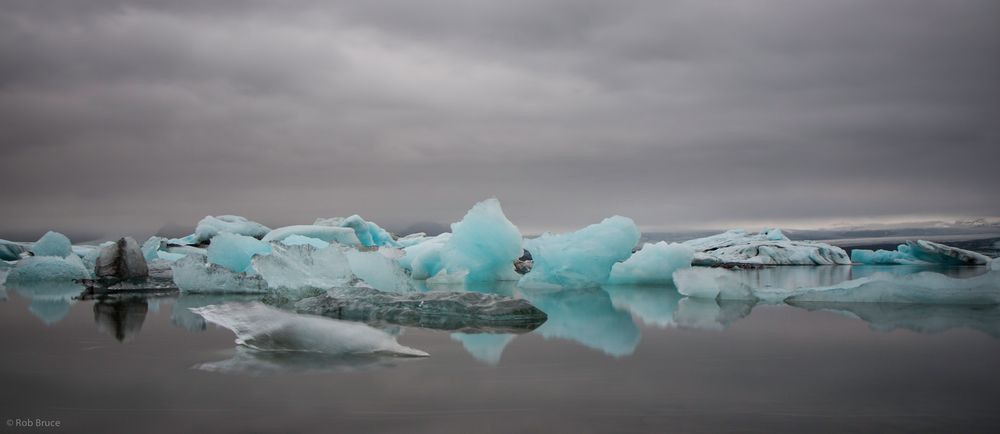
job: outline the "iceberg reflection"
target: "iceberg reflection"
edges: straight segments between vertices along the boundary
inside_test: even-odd
[[[548,320],[534,331],[547,339],[554,338],[568,339],[616,357],[627,356],[634,352],[640,340],[640,330],[634,323],[628,311],[614,307],[608,293],[598,287],[588,289],[523,289],[521,295],[548,315]]]
[[[14,290],[20,295],[30,299],[29,311],[41,320],[48,326],[60,322],[69,312],[72,305],[84,290],[84,286],[71,282],[49,281],[38,281],[36,282],[25,282],[8,285],[9,288]]]
[[[662,328],[675,326],[674,317],[679,302],[683,297],[678,293],[673,285],[668,285],[661,287],[639,286],[606,286],[602,288],[609,294],[613,307],[627,310],[637,317],[646,325]]]
[[[510,333],[467,333],[457,332],[450,335],[451,339],[460,342],[465,350],[474,358],[479,361],[492,366],[498,365],[505,347],[518,335]]]
[[[755,301],[739,300],[704,299],[700,298],[684,297],[678,303],[674,316],[674,320],[679,328],[720,331],[729,327],[732,323],[749,315],[756,303]]]
[[[114,336],[119,342],[129,342],[138,335],[145,320],[149,307],[146,298],[128,297],[117,299],[96,301],[93,306],[94,318],[98,330]]]
[[[903,329],[921,333],[939,333],[953,329],[965,328],[979,331],[995,338],[1000,338],[1000,305],[944,305],[889,303],[812,302],[789,301],[788,304],[811,311],[828,311],[859,319],[868,323],[871,329],[880,332],[888,332],[898,329]]]

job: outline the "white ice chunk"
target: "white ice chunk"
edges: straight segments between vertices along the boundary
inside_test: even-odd
[[[210,240],[220,233],[228,233],[242,235],[259,239],[271,231],[268,227],[240,216],[230,215],[221,215],[219,216],[206,216],[198,223],[195,232],[196,237],[200,241]]]
[[[313,238],[300,235],[290,235],[279,242],[289,246],[298,245],[309,245],[315,248],[322,249],[330,246],[330,243],[316,238]]]
[[[267,243],[248,236],[226,233],[221,233],[213,238],[207,250],[208,262],[223,266],[234,272],[245,272],[251,270],[251,261],[254,255],[268,255],[271,251],[271,246]]]
[[[307,315],[290,313],[258,303],[229,303],[222,305],[213,305],[191,310],[209,321],[231,330],[236,334],[238,344],[264,351],[301,351],[331,354],[367,354],[378,353],[402,356],[427,357],[427,352],[400,345],[394,337],[382,331],[363,324]]]
[[[306,245],[285,246],[280,243],[273,243],[271,255],[254,257],[253,267],[271,289],[281,289],[294,290],[316,288],[322,289],[340,286],[350,286],[355,284],[357,280],[345,255],[336,245],[321,249]]]
[[[266,242],[277,241],[281,241],[290,236],[297,235],[321,240],[326,242],[343,244],[348,245],[361,245],[360,241],[352,228],[332,226],[308,225],[294,225],[275,229],[264,236],[262,240]]]
[[[167,252],[163,251],[156,251],[156,259],[166,260],[172,262],[180,259],[187,255],[184,254]]]
[[[730,270],[718,268],[694,267],[680,270],[674,273],[673,279],[679,293],[686,296],[704,299],[743,300],[756,300],[753,287],[744,281],[741,274]]]
[[[207,262],[206,256],[191,254],[175,261],[171,266],[174,282],[182,293],[264,293],[268,291],[267,284],[260,276],[234,272],[225,267]]]
[[[366,221],[358,215],[353,215],[346,218],[320,218],[315,221],[313,225],[343,227],[352,229],[362,245],[370,247],[377,247],[384,246],[393,247],[397,246],[391,234],[373,222]]]
[[[167,239],[159,236],[152,236],[143,243],[141,248],[143,253],[144,258],[149,262],[158,258],[158,252],[167,248]]]
[[[627,217],[615,216],[571,233],[555,235],[548,232],[537,238],[524,241],[524,248],[532,255],[533,269],[521,278],[518,285],[522,287],[563,287],[574,288],[597,287],[607,282],[613,265],[630,257],[634,248],[640,237],[640,233],[634,222]]]
[[[65,257],[72,254],[72,244],[69,238],[62,234],[54,231],[50,231],[45,234],[37,241],[33,245],[30,250],[33,255],[38,257],[43,256]]]
[[[964,265],[986,265],[991,261],[990,257],[971,251],[923,240],[908,241],[904,244],[899,245],[895,251],[879,250],[875,251],[862,249],[854,249],[851,254],[852,261],[864,264],[900,264],[904,265],[919,264]]]
[[[708,237],[686,241],[682,243],[696,250],[694,264],[699,265],[715,265],[729,263],[747,263],[771,265],[815,265],[850,264],[851,260],[843,249],[825,243],[806,241],[791,241],[777,229],[771,229],[756,234],[752,234],[742,230],[732,230]]]
[[[675,270],[690,267],[694,252],[691,247],[680,244],[669,244],[662,241],[655,244],[647,243],[637,252],[624,262],[617,263],[613,265],[609,279],[609,284],[616,285],[624,284],[643,285],[663,285],[672,283],[672,276]]]
[[[350,269],[355,275],[374,288],[382,291],[399,293],[415,291],[411,278],[394,259],[400,251],[389,247],[384,247],[376,251],[359,251],[352,248],[344,248],[344,252],[350,265]]]
[[[438,283],[481,282],[503,280],[516,280],[520,277],[514,272],[513,262],[521,256],[523,252],[521,247],[522,239],[520,232],[505,216],[498,200],[493,198],[478,203],[471,208],[461,221],[451,225],[452,233],[439,236],[410,246],[405,249],[406,255],[399,261],[403,267],[410,270],[414,279],[425,279],[432,278]]]

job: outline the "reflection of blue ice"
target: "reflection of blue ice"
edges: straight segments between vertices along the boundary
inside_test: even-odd
[[[627,311],[613,307],[608,293],[603,290],[602,289],[566,289],[560,290],[522,289],[522,296],[549,316],[547,321],[534,331],[546,338],[560,338],[573,340],[585,346],[600,350],[610,355],[618,357],[632,354],[640,341],[640,332]]]
[[[75,302],[74,298],[80,295],[83,291],[83,286],[70,282],[45,281],[18,283],[9,287],[19,294],[30,299],[29,311],[49,326],[60,321],[69,313],[71,306]]]
[[[450,335],[451,339],[461,342],[466,351],[476,359],[489,365],[497,365],[499,362],[505,347],[517,336],[509,333],[463,333],[457,332]]]
[[[194,294],[182,293],[173,306],[170,319],[173,324],[190,331],[202,331],[206,329],[207,325],[206,321],[199,315],[189,309],[230,302],[241,302],[256,301],[261,299],[261,295],[251,295],[247,294],[239,295],[205,294]]]
[[[681,296],[673,285],[666,285],[661,287],[639,286],[607,286],[603,288],[609,295],[614,307],[626,309],[641,320],[644,324],[661,328],[665,328],[674,325],[674,314]]]
[[[980,331],[996,338],[1000,338],[1000,305],[983,306],[902,304],[890,303],[800,302],[789,302],[794,306],[813,311],[818,310],[830,311],[867,322],[872,330],[883,332],[904,329],[922,333],[937,333],[958,328],[966,328]]]
[[[244,347],[236,347],[231,358],[222,360],[197,364],[192,369],[232,375],[261,376],[347,372],[392,367],[404,359],[373,355],[332,355],[300,351],[288,352],[260,351]]]

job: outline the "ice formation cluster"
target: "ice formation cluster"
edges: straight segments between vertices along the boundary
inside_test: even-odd
[[[797,265],[814,265],[851,264],[851,259],[843,249],[825,243],[806,241],[791,241],[778,229],[771,229],[755,234],[742,230],[732,230],[712,236],[690,240],[683,243],[695,250],[694,265],[711,266],[725,264]]]
[[[851,258],[853,262],[864,264],[879,265],[924,265],[928,264],[947,265],[987,265],[992,259],[979,253],[924,240],[906,242],[898,246],[895,251],[855,249],[851,252]]]

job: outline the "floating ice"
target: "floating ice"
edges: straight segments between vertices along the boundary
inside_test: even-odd
[[[330,246],[330,243],[319,239],[298,235],[291,235],[280,241],[281,243],[289,246],[300,245],[309,245],[318,249],[322,249]]]
[[[519,230],[506,218],[497,199],[489,199],[475,204],[461,221],[452,224],[452,234],[446,234],[414,244],[404,249],[406,254],[399,262],[403,267],[410,270],[414,279],[430,279],[439,283],[482,282],[501,280],[516,280],[520,277],[514,271],[513,262],[522,255],[521,245],[522,239]]]
[[[396,294],[363,287],[330,288],[326,294],[304,299],[294,304],[297,312],[334,317],[340,319],[416,326],[449,330],[468,329],[533,329],[546,320],[546,314],[525,300],[494,295],[470,292],[437,292]]]
[[[547,339],[559,338],[573,340],[587,347],[599,350],[611,356],[620,357],[633,354],[640,340],[640,332],[627,311],[614,307],[608,294],[599,288],[557,290],[541,289],[525,289],[522,294],[528,300],[548,315],[547,321],[534,331]]]
[[[12,261],[20,259],[20,255],[29,249],[18,243],[0,239],[0,260]]]
[[[722,268],[715,268],[695,267],[679,270],[673,274],[673,279],[679,293],[686,296],[703,299],[746,300],[754,300],[758,298],[755,294],[753,286],[744,281],[740,273]]]
[[[22,284],[40,281],[59,281],[70,282],[74,280],[87,279],[91,277],[91,273],[85,266],[80,258],[75,255],[69,255],[65,258],[53,256],[35,256],[21,259],[9,273],[6,281],[8,285],[17,284]]]
[[[663,285],[672,283],[672,276],[675,270],[690,267],[694,252],[691,247],[680,244],[669,244],[662,241],[655,244],[647,243],[637,252],[624,262],[614,264],[612,268],[608,283],[614,285],[628,284],[639,285]]]
[[[373,222],[366,221],[358,215],[353,215],[346,218],[320,218],[315,221],[313,225],[324,226],[330,226],[348,228],[352,229],[362,245],[370,247],[378,247],[382,246],[395,247],[397,246],[391,234]]]
[[[134,279],[142,279],[148,277],[149,270],[142,251],[136,241],[131,237],[125,237],[120,239],[115,243],[102,247],[96,261],[95,270],[96,277],[101,278]]]
[[[574,288],[597,287],[607,282],[613,265],[629,258],[640,237],[640,232],[631,219],[619,216],[615,216],[572,233],[555,235],[547,233],[538,238],[524,241],[524,248],[532,254],[533,269],[521,278],[518,285],[526,288],[555,287]]]
[[[33,255],[38,257],[43,256],[65,257],[72,254],[72,245],[70,239],[61,233],[50,231],[45,234],[37,241],[33,245],[30,250]]]
[[[451,334],[450,338],[461,343],[466,351],[476,359],[486,364],[493,366],[498,365],[504,349],[517,335],[509,333],[465,333],[457,332]]]
[[[272,254],[265,256],[258,256],[253,259],[253,267],[272,289],[298,290],[316,288],[328,288],[338,286],[353,286],[357,280],[344,253],[334,245],[326,248],[318,249],[310,245],[300,245],[286,246],[280,243],[272,243]]]
[[[248,236],[226,233],[221,233],[214,237],[207,250],[208,262],[225,267],[234,272],[242,272],[251,271],[251,262],[254,255],[268,255],[271,251],[271,246],[267,243]]]
[[[731,263],[748,263],[770,265],[815,265],[850,264],[851,260],[843,249],[824,243],[805,241],[791,241],[776,228],[756,234],[752,234],[742,230],[732,230],[708,237],[686,241],[682,243],[695,249],[694,265],[715,265]]]
[[[258,275],[251,275],[235,272],[225,267],[208,262],[205,256],[192,254],[178,260],[171,265],[174,282],[181,292],[198,293],[265,293],[269,290],[267,283]]]
[[[852,261],[864,264],[901,264],[905,265],[922,264],[961,265],[987,265],[991,259],[987,256],[971,251],[923,240],[908,241],[904,244],[899,245],[895,251],[879,250],[875,251],[862,249],[854,249],[851,254]]]
[[[414,291],[413,281],[395,259],[403,254],[400,250],[384,247],[376,251],[360,251],[350,248],[344,248],[344,253],[349,263],[351,271],[359,278],[371,286],[381,291],[401,293]]]
[[[165,251],[157,251],[155,259],[159,259],[172,262],[180,259],[187,255],[184,254],[167,252]]]
[[[167,239],[159,236],[152,236],[143,243],[141,248],[144,258],[148,261],[150,261],[158,258],[158,252],[162,251],[167,248]]]
[[[320,240],[331,243],[338,243],[348,245],[361,245],[360,241],[352,228],[332,226],[308,225],[294,225],[275,229],[264,236],[262,240],[266,242],[277,241],[281,241],[293,235],[298,235]]]
[[[207,216],[198,222],[194,234],[178,239],[172,239],[168,242],[175,244],[181,244],[196,245],[211,240],[220,233],[228,233],[247,236],[260,239],[271,230],[263,225],[240,216],[228,215],[222,215],[220,216]]]
[[[225,303],[238,302],[244,303],[256,301],[260,301],[264,296],[257,294],[212,294],[186,293],[182,292],[173,305],[170,315],[170,319],[173,324],[189,331],[202,331],[206,329],[207,323],[203,317],[193,312],[191,308],[197,308],[212,305],[220,305]]]
[[[238,344],[259,350],[272,351],[302,351],[329,354],[365,354],[378,353],[402,356],[427,357],[427,352],[400,345],[393,336],[363,324],[287,312],[258,303],[229,303],[222,305],[212,305],[191,310],[209,321],[231,330],[236,334]]]

